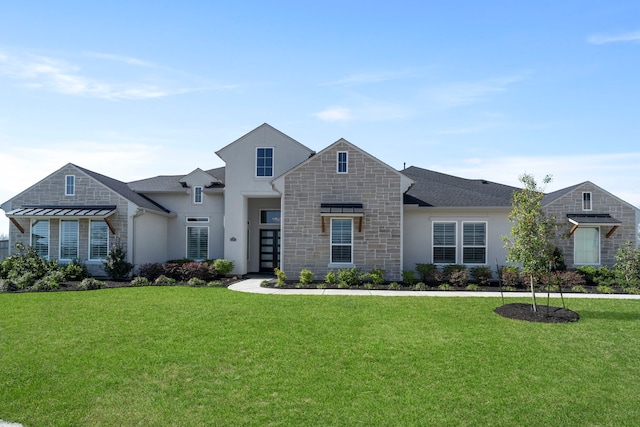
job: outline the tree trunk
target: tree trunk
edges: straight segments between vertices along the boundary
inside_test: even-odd
[[[530,284],[532,296],[532,306],[533,312],[537,312],[536,298],[535,294],[534,283],[534,279],[533,275],[530,275]]]

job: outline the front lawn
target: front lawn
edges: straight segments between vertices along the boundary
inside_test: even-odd
[[[0,419],[29,426],[76,425],[283,425],[635,425],[640,417],[640,301],[602,300],[568,300],[568,307],[581,315],[580,322],[557,325],[508,320],[492,312],[501,302],[499,298],[467,298],[308,296],[243,294],[220,288],[144,287],[75,292],[0,294]]]

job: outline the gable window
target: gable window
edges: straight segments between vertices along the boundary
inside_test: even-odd
[[[348,264],[352,263],[353,255],[353,219],[335,218],[331,218],[331,257],[330,262],[334,264]]]
[[[60,254],[59,258],[65,260],[78,259],[78,236],[79,232],[78,225],[78,221],[61,220],[60,225]]]
[[[257,148],[256,157],[256,177],[273,177],[273,148]]]
[[[195,186],[193,196],[194,194],[194,203],[197,204],[202,204],[203,200],[203,187],[201,186]]]
[[[463,264],[486,264],[486,222],[464,222],[463,225],[462,238]]]
[[[337,172],[340,173],[347,173],[348,171],[348,153],[346,152],[338,152],[337,155]]]
[[[574,264],[590,264],[595,265],[600,264],[600,231],[598,227],[583,227],[581,226],[576,229],[574,233]]]
[[[280,224],[280,220],[281,212],[280,210],[261,210],[260,213],[260,223],[263,224]]]
[[[44,259],[49,259],[49,220],[34,220],[31,225],[31,246],[36,252],[38,256]]]
[[[187,226],[187,252],[186,257],[191,259],[200,261],[208,259],[208,238],[209,226]]]
[[[592,193],[590,192],[583,192],[582,195],[582,209],[585,211],[591,211],[592,209]]]
[[[456,262],[456,222],[433,222],[433,263],[438,264],[452,264]]]
[[[71,196],[75,195],[75,176],[73,175],[66,175],[65,178],[65,195],[67,196]]]
[[[105,260],[109,250],[109,230],[107,224],[101,220],[90,220],[89,251],[89,260]]]

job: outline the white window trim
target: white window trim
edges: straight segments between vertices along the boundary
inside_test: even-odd
[[[593,209],[593,196],[592,192],[582,192],[582,202],[581,200],[582,206],[582,210],[585,211],[592,211]],[[588,193],[589,197],[589,208],[585,208],[585,197]]]
[[[349,267],[354,266],[354,223],[353,218],[335,217],[330,219],[331,227],[329,237],[329,261],[328,268],[334,268]],[[332,258],[333,251],[332,250],[334,243],[332,242],[333,232],[333,224],[334,220],[346,220],[344,219],[351,221],[351,235],[350,239],[351,243],[349,245],[351,249],[351,262],[347,262],[343,263],[339,262],[334,262]],[[348,245],[342,244],[335,244],[335,246],[346,246]]]
[[[576,234],[574,232],[573,243],[573,253],[574,265],[592,265],[597,266],[601,265],[602,257],[602,248],[601,244],[602,232],[601,227],[596,226],[594,227],[578,227],[578,229],[583,228],[592,228],[598,230],[598,241],[597,245],[598,247],[598,259],[596,263],[580,263],[576,262],[576,255],[577,249],[575,243]]]
[[[210,250],[210,227],[201,225],[187,225],[185,232],[185,257],[189,258],[189,228],[207,228],[207,246],[206,250],[207,252],[206,257],[201,259],[193,259],[197,261],[202,261],[209,258]]]
[[[79,249],[80,231],[79,220],[59,220],[59,260],[70,261],[74,258],[63,258],[62,255],[63,232],[63,228],[62,224],[66,222],[72,223],[76,223],[77,228],[76,233],[77,231],[76,238],[76,258],[80,257],[79,256]]]
[[[477,221],[469,220],[467,221],[462,221],[462,231],[460,234],[461,251],[460,252],[461,260],[464,265],[470,265],[477,266],[488,265],[488,221]],[[484,223],[485,227],[485,242],[484,246],[470,245],[464,245],[464,224],[476,224],[478,223]],[[464,263],[464,248],[485,248],[485,263]]]
[[[194,186],[193,189],[193,203],[196,204],[203,204],[204,195],[203,188],[202,186]],[[200,199],[201,200],[196,199],[199,193]]]
[[[88,234],[89,232],[88,241],[88,261],[103,261],[107,258],[95,258],[91,258],[91,245],[92,237],[91,239],[92,229],[92,223],[104,223],[107,228],[107,234],[106,232],[107,240],[106,244],[107,248],[107,257],[110,250],[110,235],[108,225],[102,220],[90,220],[89,225]]]
[[[458,245],[458,241],[460,237],[458,230],[458,221],[448,220],[440,220],[436,221],[432,221],[431,234],[431,260],[433,264],[440,265],[448,265],[452,263],[446,262],[444,263],[435,261],[435,241],[434,237],[435,229],[435,225],[441,223],[454,224],[455,232],[454,245],[438,245],[438,247],[453,247],[455,250],[454,260],[453,262],[454,264],[458,262],[459,252]]]
[[[255,177],[259,179],[269,179],[273,178],[275,169],[275,148],[273,147],[256,147],[255,153],[254,172]],[[272,162],[271,167],[271,175],[267,175],[261,176],[258,175],[258,150],[260,149],[271,149],[271,158]]]
[[[336,170],[338,174],[348,174],[348,152],[346,151],[339,151],[338,153],[337,151],[336,162]],[[344,154],[345,156],[345,171],[340,171],[340,154]]]
[[[30,225],[30,230],[29,243],[33,248],[33,227],[35,223],[40,222],[45,222],[47,225],[47,253],[46,257],[41,257],[49,261],[51,253],[51,225],[49,220],[37,219],[32,219]]]
[[[75,175],[65,175],[65,196],[74,196],[75,194]],[[68,191],[70,186],[69,185],[69,181],[70,177],[72,180],[71,188],[71,192]]]

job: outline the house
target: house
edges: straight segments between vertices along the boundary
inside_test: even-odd
[[[506,254],[502,237],[510,232],[511,195],[517,188],[484,180],[470,180],[414,167],[398,171],[343,138],[317,153],[265,123],[216,152],[226,166],[208,170],[197,169],[185,175],[166,175],[125,183],[70,163],[1,205],[10,221],[9,240],[33,246],[42,257],[67,261],[77,258],[84,261],[93,275],[101,275],[101,265],[113,242],[125,246],[129,261],[137,265],[182,258],[203,259],[225,258],[234,261],[234,273],[269,272],[278,266],[292,278],[306,267],[322,278],[330,270],[354,266],[366,271],[376,268],[384,269],[388,280],[400,280],[402,271],[415,269],[415,263],[465,264],[471,267],[505,265]],[[640,210],[588,182],[545,195],[544,208],[559,219],[566,238],[559,242],[569,266],[613,264],[614,250],[627,240],[638,244],[636,230],[640,221]]]

